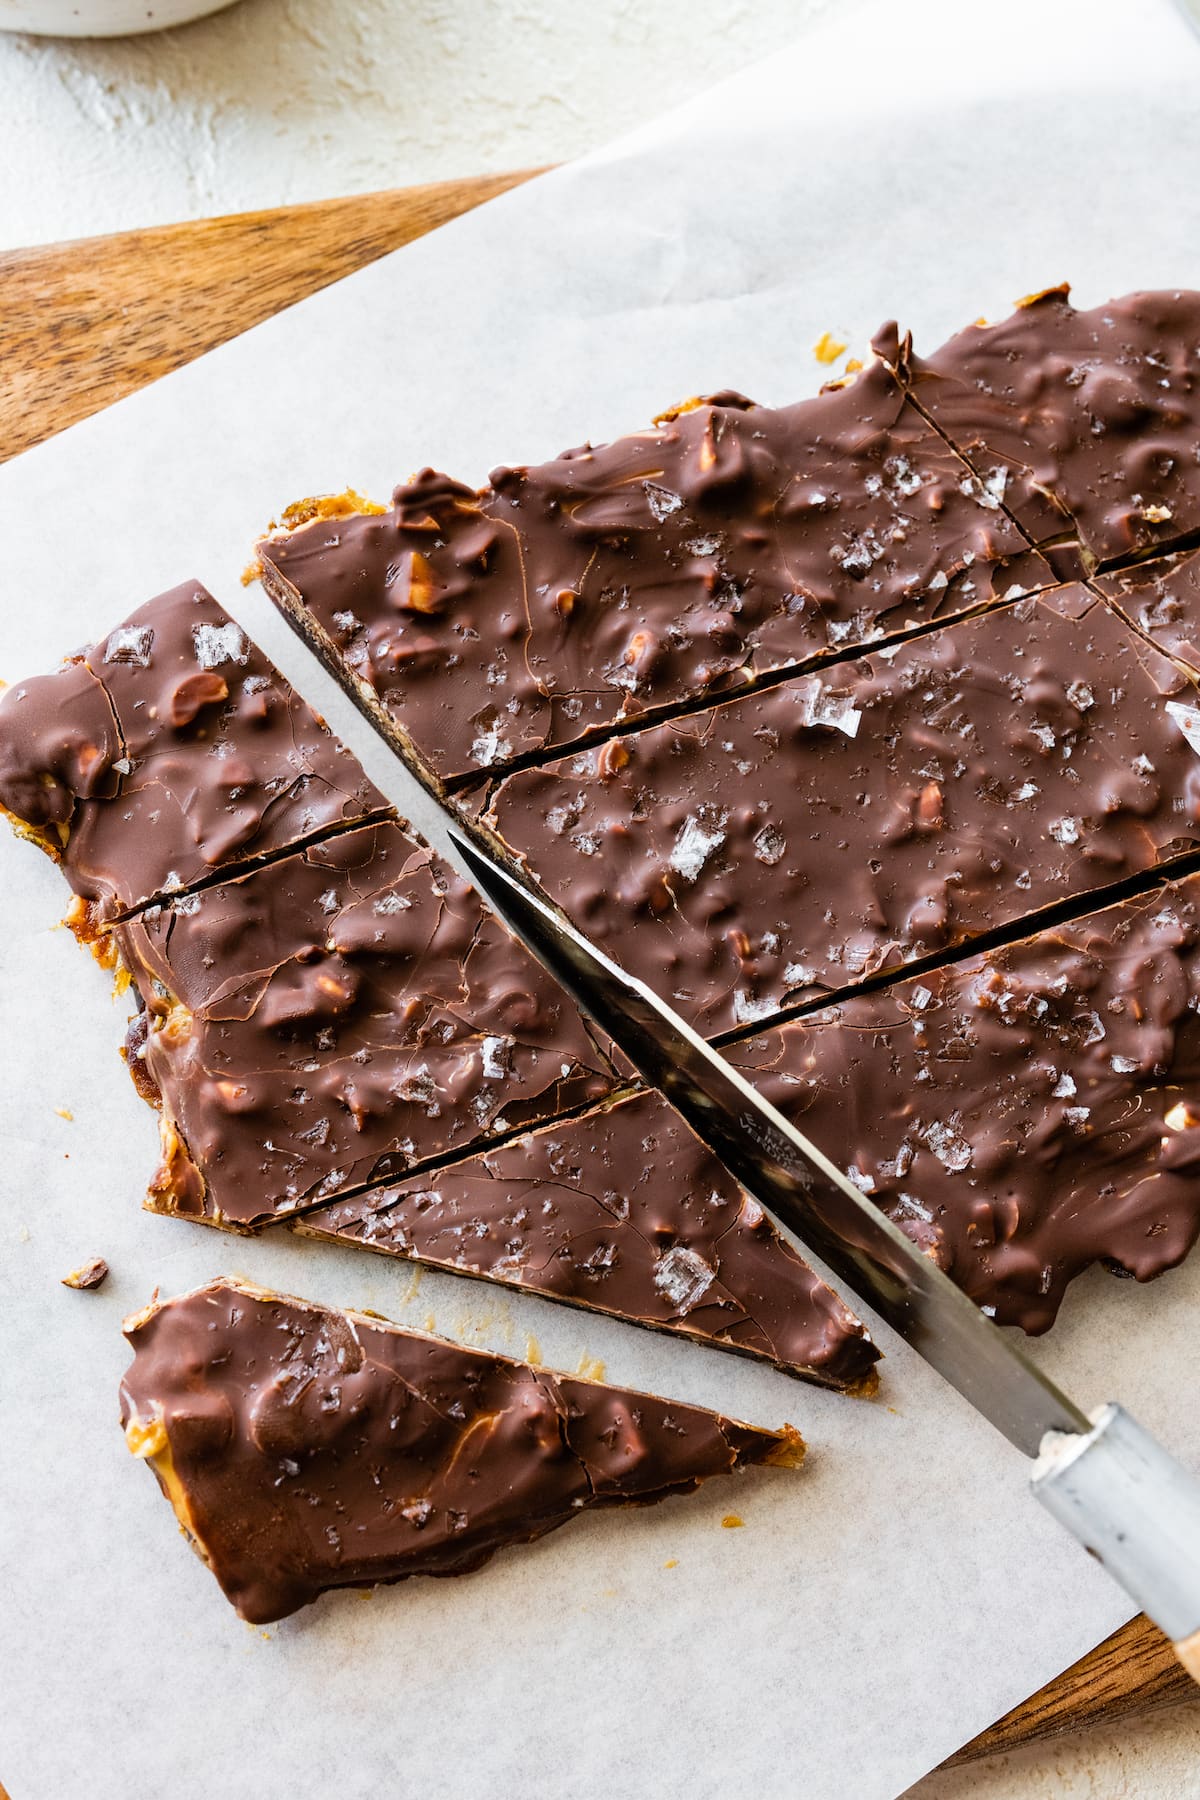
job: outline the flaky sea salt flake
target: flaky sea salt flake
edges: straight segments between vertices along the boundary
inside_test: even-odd
[[[925,1128],[922,1134],[924,1141],[943,1165],[952,1172],[960,1172],[968,1167],[972,1160],[972,1148],[958,1130],[959,1121],[956,1114],[950,1121],[935,1121]]]
[[[852,739],[857,736],[862,714],[848,695],[839,695],[827,689],[819,678],[813,677],[795,684],[795,691],[800,701],[802,722],[809,727],[821,726],[840,731]]]
[[[753,841],[755,859],[768,866],[773,866],[780,861],[786,851],[786,839],[777,826],[767,823],[756,835]]]
[[[679,830],[669,860],[669,865],[688,882],[696,881],[709,857],[724,844],[726,815],[723,811],[711,825],[696,815],[689,815]]]
[[[651,511],[656,521],[660,523],[683,506],[683,500],[680,495],[648,480],[642,484]]]
[[[248,660],[248,642],[239,626],[232,620],[224,624],[198,623],[193,625],[192,634],[196,660],[203,669],[213,669],[227,662],[243,664]]]
[[[660,1259],[653,1276],[654,1286],[679,1313],[687,1313],[699,1303],[715,1278],[715,1271],[696,1252],[677,1244]]]
[[[1200,755],[1200,710],[1177,701],[1168,701],[1165,705],[1165,712],[1177,725],[1191,748]]]
[[[149,666],[154,639],[153,627],[123,626],[113,631],[105,643],[104,658],[105,663],[124,663],[144,667]]]

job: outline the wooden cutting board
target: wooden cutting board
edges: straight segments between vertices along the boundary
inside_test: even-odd
[[[520,171],[165,227],[0,254],[0,461],[17,454],[353,271],[529,178],[535,171]],[[1176,1664],[1169,1646],[1147,1619],[1139,1617],[960,1751],[951,1764],[965,1762],[1096,1723],[1104,1724],[1197,1698],[1197,1691]]]

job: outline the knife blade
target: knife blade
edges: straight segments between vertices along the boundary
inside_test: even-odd
[[[453,851],[482,897],[653,1088],[657,1088],[746,1190],[825,1264],[848,1295],[871,1308],[1025,1456],[1034,1459],[1034,1493],[1172,1639],[1183,1666],[1200,1682],[1200,1483],[1120,1407],[1110,1403],[1089,1416],[1034,1364],[836,1165],[647,985],[622,969],[455,823],[446,831]]]
[[[740,1072],[644,983],[634,979],[453,825],[447,834],[476,887],[505,922],[621,1051],[648,1084],[657,1088],[748,1191],[823,1261],[853,1296],[869,1305],[1026,1455],[1035,1457],[1047,1431],[1082,1433],[1090,1428],[1086,1417],[889,1218]]]

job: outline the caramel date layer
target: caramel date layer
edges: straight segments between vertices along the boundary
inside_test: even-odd
[[[317,833],[390,810],[360,766],[202,586],[191,581],[149,602],[95,645],[68,659],[56,672],[17,683],[0,698],[0,807],[56,858],[94,925],[107,923],[139,907],[259,856],[279,852]]]
[[[765,1091],[994,1317],[1036,1333],[1053,1323],[1068,1283],[1097,1261],[1144,1281],[1181,1262],[1200,1232],[1200,877],[905,982],[883,993],[857,997],[732,1052]]]
[[[996,501],[909,402],[892,371],[877,361],[848,382],[798,405],[772,410],[726,393],[664,418],[654,429],[532,467],[499,468],[481,492],[428,470],[397,490],[390,510],[354,511],[355,498],[313,504],[316,516],[258,546],[266,591],[424,776],[450,782],[807,661],[1049,582],[1051,576]]]
[[[534,1292],[769,1359],[786,1371],[836,1387],[871,1391],[877,1352],[859,1322],[781,1238],[766,1215],[657,1095],[641,1094],[538,1131],[420,1178],[338,1202],[305,1216],[296,1229],[312,1235],[511,1284]]]
[[[393,1326],[374,1317],[330,1310],[230,1281],[218,1281],[184,1296],[153,1304],[125,1323],[135,1356],[121,1387],[121,1420],[132,1453],[149,1461],[183,1528],[242,1617],[258,1624],[283,1618],[329,1589],[475,1571],[499,1549],[539,1538],[590,1507],[653,1503],[750,1464],[798,1465],[805,1447],[791,1426],[768,1432],[709,1411],[550,1372]]]
[[[875,970],[943,950],[1046,905],[1106,886],[1200,844],[1200,757],[1193,745],[1196,696],[1180,672],[1083,588],[1074,586],[933,634],[506,779],[496,790],[486,821],[586,933],[710,1033],[764,1019],[786,1004],[850,985]]]
[[[393,820],[336,836],[284,860],[153,909],[117,928],[118,948],[144,1002],[128,1052],[141,1078],[162,1100],[164,1157],[151,1192],[151,1206],[224,1225],[253,1227],[294,1209],[597,1096],[612,1084],[610,1068],[562,991],[441,859]]]

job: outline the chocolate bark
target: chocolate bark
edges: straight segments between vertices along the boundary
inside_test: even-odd
[[[657,1095],[641,1094],[538,1131],[395,1187],[375,1190],[310,1213],[296,1228],[311,1235],[475,1275],[754,1355],[829,1386],[871,1391],[878,1354],[859,1322],[793,1251],[765,1214]]]
[[[1068,1283],[1095,1262],[1145,1282],[1182,1261],[1200,1231],[1200,877],[831,1008],[731,1051],[766,1092],[995,1318],[1040,1333],[1054,1321]]]
[[[1084,589],[1073,587],[983,617],[510,778],[500,784],[485,819],[583,931],[710,1033],[754,1022],[791,1003],[850,985],[880,968],[944,950],[1046,905],[1102,888],[1200,844],[1200,762],[1190,724],[1196,693],[1175,694],[1182,675]]]
[[[1171,556],[1151,559],[1112,573],[1098,575],[1092,584],[1164,653],[1184,663],[1190,672],[1200,673],[1200,552],[1185,552]]]
[[[753,1464],[798,1465],[805,1446],[791,1426],[774,1432],[731,1421],[714,1412],[540,1369],[400,1328],[371,1316],[335,1311],[228,1280],[155,1304],[125,1322],[135,1358],[121,1386],[121,1419],[131,1451],[149,1462],[187,1534],[241,1617],[259,1624],[282,1618],[331,1589],[475,1571],[503,1547],[537,1539],[591,1507],[650,1503],[692,1491],[705,1479]]]
[[[390,810],[361,767],[203,587],[190,581],[150,601],[98,643],[67,660],[56,672],[18,683],[0,699],[0,807],[55,857],[94,925],[106,923],[156,899],[330,829]]]
[[[151,1206],[217,1224],[250,1228],[340,1192],[600,1095],[611,1083],[611,1071],[562,991],[439,857],[392,821],[337,835],[287,859],[145,913],[116,929],[119,950],[146,1008],[134,1027],[130,1061],[162,1098],[164,1155],[151,1192]]]
[[[1164,545],[1200,528],[1200,293],[1185,291],[1135,293],[1084,312],[1071,307],[1066,285],[1032,297],[999,325],[971,325],[928,358],[909,358],[907,372],[914,398],[1036,544],[1064,535],[1077,539],[1085,568]],[[892,356],[897,340],[885,334],[876,347]]]
[[[391,510],[339,514],[339,502],[315,503],[318,516],[258,546],[264,583],[270,596],[425,778],[452,782],[870,640],[1048,583],[1053,577],[997,503],[918,413],[889,369],[877,361],[849,382],[798,405],[772,410],[726,394],[664,418],[654,429],[532,467],[500,468],[480,492],[430,470],[396,490]]]

